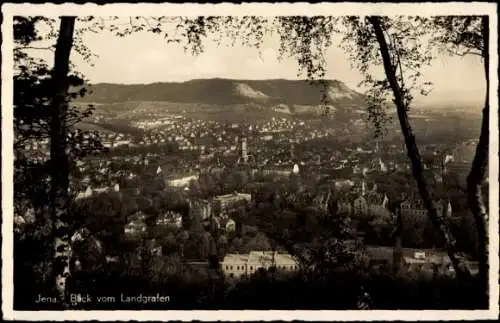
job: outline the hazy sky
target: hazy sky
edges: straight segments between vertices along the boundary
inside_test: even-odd
[[[79,58],[73,50],[72,58],[79,70],[84,73],[91,82],[126,83],[143,83],[181,81],[199,78],[265,79],[274,78],[296,79],[298,69],[294,58],[286,58],[281,61],[277,60],[278,38],[267,37],[260,56],[257,50],[240,46],[232,47],[220,47],[209,41],[205,43],[205,51],[197,57],[185,52],[179,44],[167,44],[162,36],[144,32],[121,38],[114,36],[108,32],[102,32],[97,34],[89,33],[83,37],[84,42],[92,52],[99,56],[92,59],[93,67]],[[456,100],[482,101],[485,85],[482,61],[477,56],[455,57],[442,56],[434,62],[432,66],[424,70],[426,80],[433,82],[435,90],[425,101],[439,101],[452,98]],[[337,79],[356,89],[362,75],[351,68],[344,51],[334,44],[327,53],[328,70],[327,78]]]

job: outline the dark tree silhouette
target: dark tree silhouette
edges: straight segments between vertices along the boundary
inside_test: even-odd
[[[490,84],[489,69],[489,16],[438,16],[427,22],[428,28],[436,32],[433,40],[439,48],[453,55],[463,56],[474,55],[482,58],[484,67],[486,88],[484,105],[482,113],[483,115],[479,139],[470,172],[467,178],[467,186],[468,204],[475,221],[479,260],[479,271],[483,286],[487,291],[488,281],[488,247],[487,243],[488,239],[487,230],[488,214],[482,193],[482,186],[487,172],[489,139],[489,88]]]
[[[51,198],[51,211],[53,219],[54,248],[55,254],[53,273],[55,277],[56,288],[63,305],[67,302],[66,280],[70,275],[70,259],[71,255],[70,236],[68,218],[68,210],[69,198],[68,194],[69,184],[69,165],[66,136],[67,132],[67,125],[68,101],[67,97],[70,84],[68,79],[69,65],[69,59],[73,41],[74,26],[76,17],[61,17],[59,36],[57,40],[52,74],[53,94],[51,107],[52,113],[50,130]]]
[[[400,48],[394,47],[390,48],[387,43],[384,27],[383,18],[372,16],[367,19],[373,27],[373,31],[379,46],[380,54],[382,58],[385,73],[394,97],[394,104],[396,105],[398,117],[407,148],[408,156],[411,161],[413,174],[421,197],[429,213],[429,217],[445,242],[450,259],[458,275],[464,277],[469,276],[469,272],[459,257],[457,257],[456,242],[445,222],[442,214],[439,214],[430,194],[426,180],[423,174],[423,167],[420,154],[412,128],[409,121],[407,111],[409,108],[408,94],[404,84],[403,75],[398,83],[397,68],[402,69],[401,65]]]

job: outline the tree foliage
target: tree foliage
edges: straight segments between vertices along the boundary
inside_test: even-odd
[[[480,267],[479,271],[483,287],[487,289],[488,264],[487,231],[488,213],[482,190],[482,184],[487,173],[489,138],[489,88],[490,84],[489,71],[489,31],[490,25],[488,16],[445,16],[433,18],[429,23],[436,32],[432,40],[440,50],[452,55],[464,56],[473,55],[481,57],[484,65],[486,90],[481,129],[479,140],[470,172],[467,179],[467,191],[469,207],[474,217],[477,236],[477,242]]]
[[[442,52],[452,55],[464,56],[469,55],[476,55],[484,58],[485,41],[483,35],[483,28],[482,19],[485,17],[477,16],[437,16],[427,20],[422,21],[424,27],[432,30],[434,35],[431,39],[432,43]]]
[[[19,205],[27,204],[35,209],[36,221],[40,225],[38,229],[42,233],[34,236],[44,241],[43,245],[50,246],[54,227],[57,232],[62,232],[63,216],[49,216],[49,206],[53,207],[56,213],[60,215],[67,212],[65,202],[57,207],[54,193],[64,191],[67,196],[68,185],[63,184],[69,182],[69,161],[73,162],[90,152],[98,151],[102,147],[97,135],[87,134],[75,129],[75,125],[92,113],[92,107],[81,109],[77,108],[65,109],[63,114],[59,113],[59,105],[66,105],[70,100],[85,95],[82,76],[75,72],[68,74],[69,65],[62,61],[59,75],[43,60],[28,51],[45,50],[53,51],[54,47],[40,47],[35,44],[53,36],[54,20],[42,17],[14,17],[14,141],[15,169],[14,184],[17,189],[14,202],[16,210],[20,210]],[[53,270],[54,275],[61,275],[63,265],[68,270],[68,266],[56,261]],[[50,30],[44,38],[39,31],[40,23]],[[61,164],[56,156],[66,156],[66,162]],[[62,249],[56,246],[56,254],[62,254]],[[77,87],[76,91],[67,90],[71,87]],[[68,237],[71,233],[65,232],[63,236]],[[65,52],[69,58],[70,49]],[[55,235],[57,241],[61,241],[59,236]],[[47,153],[50,146],[50,159]],[[59,203],[64,199],[58,199]]]
[[[346,30],[342,39],[342,46],[350,59],[352,66],[359,70],[364,77],[360,85],[367,88],[368,117],[375,127],[375,137],[382,136],[386,126],[391,119],[387,112],[388,108],[393,106],[392,93],[388,78],[376,69],[383,65],[373,27],[367,20],[360,17],[346,17],[342,19]],[[426,95],[431,91],[431,83],[423,81],[422,68],[429,65],[433,58],[431,47],[423,45],[422,39],[428,37],[426,30],[418,27],[421,18],[413,17],[380,17],[381,22],[384,26],[384,32],[387,39],[390,58],[402,96],[405,110],[410,109],[415,93]]]

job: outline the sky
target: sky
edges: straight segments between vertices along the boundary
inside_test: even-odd
[[[80,71],[93,83],[116,83],[129,84],[163,82],[178,82],[202,78],[261,79],[297,79],[298,66],[294,58],[285,58],[279,62],[277,52],[279,44],[277,37],[266,37],[260,53],[255,49],[237,45],[233,47],[224,46],[219,47],[211,41],[204,42],[205,51],[196,57],[187,52],[178,44],[167,44],[162,36],[146,32],[133,34],[122,39],[106,32],[95,33],[85,33],[82,39],[89,49],[99,57],[92,57],[92,65],[83,61],[75,51],[72,52],[72,60]],[[437,102],[445,100],[468,101],[482,101],[484,94],[485,82],[482,62],[478,56],[452,57],[442,55],[431,66],[423,70],[425,81],[433,82],[433,93],[427,97],[415,98],[424,102]],[[355,89],[362,91],[357,84],[363,79],[359,72],[352,69],[344,51],[334,44],[326,54],[327,68],[327,78],[340,80]]]

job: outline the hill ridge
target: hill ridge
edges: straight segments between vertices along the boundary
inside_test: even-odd
[[[104,83],[89,84],[90,93],[78,101],[107,102],[146,101],[164,101],[182,103],[215,104],[223,105],[246,104],[258,104],[262,106],[273,106],[284,104],[289,106],[300,105],[315,105],[322,104],[322,87],[303,79],[294,80],[290,79],[273,79],[253,80],[221,78],[209,78],[205,79],[196,79],[180,82],[157,82],[145,84],[132,84]],[[340,80],[325,80],[328,87],[329,104],[336,106],[357,106],[364,105],[364,95],[350,88]]]

